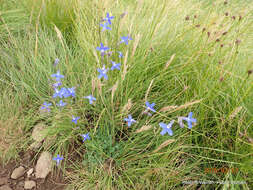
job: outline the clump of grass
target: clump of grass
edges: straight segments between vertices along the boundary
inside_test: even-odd
[[[249,47],[250,24],[249,19],[251,7],[242,13],[242,5],[238,3],[224,5],[224,1],[217,1],[215,5],[208,5],[193,1],[130,1],[115,2],[107,0],[102,2],[92,1],[73,1],[72,6],[67,6],[56,1],[42,1],[37,4],[30,4],[33,11],[26,13],[34,18],[40,18],[42,22],[31,23],[30,28],[24,28],[21,36],[11,30],[6,39],[12,39],[12,43],[5,39],[1,40],[0,51],[6,56],[1,56],[1,94],[13,94],[1,101],[2,114],[1,120],[6,120],[6,116],[15,115],[11,111],[16,110],[25,123],[23,130],[27,135],[27,139],[22,148],[26,150],[29,144],[28,137],[35,123],[42,122],[48,124],[47,138],[40,150],[50,150],[54,155],[59,154],[65,156],[61,168],[72,182],[71,186],[80,189],[106,188],[111,189],[144,189],[201,188],[199,184],[182,185],[182,181],[207,180],[218,181],[228,179],[238,181],[251,178],[252,173],[248,168],[251,162],[249,156],[252,115],[250,96],[252,96],[252,76],[246,73],[251,69]],[[54,105],[59,102],[52,99],[54,91],[49,81],[56,69],[53,65],[55,58],[60,58],[57,67],[64,75],[63,86],[70,87],[75,86],[77,96],[73,99],[68,99],[67,104],[63,109],[59,109]],[[176,121],[179,116],[186,116],[191,110],[199,122],[190,130],[186,128],[181,129],[177,123],[173,128],[173,137],[167,135],[161,136],[159,122],[169,123],[172,119]],[[120,46],[112,51],[112,55],[102,60],[96,48],[102,42],[110,47],[116,47],[120,37],[130,35],[134,40],[127,46]],[[98,74],[97,69],[105,64],[106,68],[111,66],[110,59],[122,64],[119,72],[109,72],[107,81],[97,79]],[[99,24],[108,11],[115,16],[111,32],[102,32]],[[229,173],[225,174],[205,173],[205,168],[238,167],[240,172],[236,174]],[[40,114],[39,109],[44,101],[53,103],[50,114],[46,117]],[[145,114],[145,101],[155,102],[156,113],[151,116]],[[130,114],[139,122],[128,128],[123,120]],[[98,99],[92,106],[82,97],[91,94]],[[90,140],[83,142],[80,134],[90,132]],[[71,161],[71,149],[79,155],[79,160]],[[72,115],[79,116],[78,126],[71,122]],[[13,96],[16,103],[15,109],[8,108],[8,102],[12,102]],[[0,30],[5,31],[11,27],[9,20]],[[67,26],[71,23],[72,34],[65,33]],[[248,179],[241,187],[245,189],[250,188]],[[117,50],[123,52],[125,58],[118,58]],[[223,185],[211,184],[207,188],[212,189]],[[226,12],[236,16],[234,18],[226,16]],[[67,168],[73,168],[74,172],[69,173]],[[64,10],[61,15],[59,9]],[[75,39],[72,43],[70,39]]]

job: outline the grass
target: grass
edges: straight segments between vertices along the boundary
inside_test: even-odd
[[[0,133],[0,151],[3,163],[13,158],[19,159],[17,153],[22,150],[26,151],[31,142],[31,131],[36,124],[41,122],[49,126],[45,132],[47,139],[38,151],[48,150],[55,156],[59,154],[65,156],[60,168],[70,182],[69,188],[86,189],[251,189],[252,177],[252,110],[252,74],[247,74],[252,68],[252,24],[251,20],[253,4],[249,1],[232,1],[225,5],[223,1],[208,2],[181,0],[177,1],[163,0],[131,1],[71,1],[36,1],[23,0],[18,2],[14,1],[1,0],[0,11],[0,81]],[[127,45],[121,45],[112,51],[121,50],[125,56],[120,60],[116,53],[104,61],[107,68],[111,66],[110,59],[121,63],[121,71],[109,72],[107,81],[97,79],[97,68],[102,68],[101,58],[96,48],[102,42],[110,47],[116,47],[119,38],[128,34],[134,39]],[[54,104],[58,103],[52,98],[53,90],[50,86],[49,76],[59,70],[64,74],[63,86],[76,88],[76,99],[66,99],[68,105],[60,111]],[[159,122],[169,123],[172,119],[176,120],[180,116],[187,116],[191,110],[198,122],[190,131],[187,127],[182,129],[175,123],[172,137],[167,135],[161,136]],[[110,32],[102,32],[98,23],[109,11],[115,18]],[[182,181],[246,181],[244,185],[220,184],[183,184]],[[150,117],[143,113],[146,101],[155,102],[155,109],[159,111]],[[238,168],[238,173],[220,173],[205,172],[207,168],[225,168]],[[44,101],[54,103],[49,116],[41,115],[39,109]],[[131,114],[139,122],[128,129],[123,119]],[[95,105],[91,105],[82,97],[91,94],[97,98]],[[82,117],[78,122],[79,129],[74,130],[75,126],[71,121],[72,115]],[[90,132],[91,140],[83,142],[80,134]],[[60,62],[57,68],[53,67],[54,58],[59,58]],[[127,13],[123,18],[119,17],[123,12]],[[55,174],[60,170],[55,167]]]

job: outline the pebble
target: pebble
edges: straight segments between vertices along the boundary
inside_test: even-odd
[[[0,186],[8,183],[8,180],[5,176],[4,178],[0,178]]]
[[[46,178],[47,174],[48,175],[52,168],[52,157],[50,153],[48,152],[43,152],[39,158],[36,165],[35,170],[36,171],[35,174],[36,178]]]
[[[36,182],[31,180],[29,181],[25,181],[24,188],[25,189],[31,189],[35,187],[36,187]]]
[[[5,186],[1,186],[0,189],[1,190],[13,190],[7,185],[3,185]]]
[[[25,174],[25,168],[21,166],[15,169],[14,170],[11,175],[12,180],[13,179],[17,179]]]
[[[36,125],[36,127],[35,125],[32,133],[32,137],[35,141],[40,142],[44,140],[44,136],[45,136],[43,133],[43,132],[46,127],[44,124],[40,123]]]

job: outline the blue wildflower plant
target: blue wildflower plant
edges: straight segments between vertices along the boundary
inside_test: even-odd
[[[57,154],[57,157],[54,157],[53,160],[56,161],[57,165],[57,167],[60,163],[60,160],[61,162],[64,158]]]
[[[118,51],[116,52],[118,52],[118,56],[119,58],[123,58],[124,57],[122,52]]]
[[[115,18],[114,16],[110,16],[108,12],[106,13],[106,17],[102,20],[105,21],[109,24],[111,25],[112,24],[111,20]]]
[[[72,115],[72,122],[76,124],[77,124],[77,122],[80,118],[81,117],[76,117]]]
[[[106,30],[111,30],[110,26],[109,28],[109,23],[105,22],[107,23],[101,24],[100,23],[100,27],[102,27],[102,32]]]
[[[112,71],[121,69],[121,64],[116,60],[110,60],[110,56],[115,53],[114,59],[118,57],[118,61],[119,60],[124,57],[123,53],[120,51],[116,51],[116,49],[107,47],[101,42],[99,47],[95,49],[101,53],[101,60],[103,67],[101,68],[96,68],[99,74],[97,79],[103,79],[108,80],[108,74]],[[61,108],[67,105],[66,101],[61,98],[70,98],[68,97],[76,98],[76,87],[62,87],[62,81],[61,81],[64,77],[58,69],[57,72],[51,75],[55,83],[53,84],[54,90],[54,94],[53,92],[52,98],[56,100],[56,106]],[[183,121],[186,121],[189,129],[191,129],[196,124],[197,120],[196,118],[193,118],[193,112],[190,112],[187,117],[178,117],[178,122],[181,128],[185,127]],[[175,121],[173,120],[167,124],[160,121],[159,125],[163,130],[159,133],[164,136],[166,134],[173,136],[173,132],[172,127]],[[110,16],[108,12],[105,18],[103,19],[104,23],[100,23],[100,27],[102,27],[102,31],[108,30],[112,30],[111,28],[112,20],[116,17]],[[148,114],[149,116],[153,115],[150,113],[156,113],[155,107],[155,103],[151,103],[147,101],[145,103],[145,109],[144,113]],[[127,46],[132,39],[129,35],[126,36],[122,36],[118,44],[115,45],[118,46],[123,43]],[[124,118],[124,122],[126,122],[128,127],[132,126],[134,123],[138,123],[132,116],[130,113],[127,118]],[[44,102],[40,109],[45,111],[50,112],[51,103]],[[89,101],[89,104],[93,104],[97,99],[91,94],[83,97]],[[90,139],[89,132],[85,134],[80,134],[84,142]],[[80,117],[72,115],[72,122],[76,126]],[[52,159],[57,162],[57,166],[63,159],[60,155],[56,155],[58,156]],[[55,59],[54,66],[58,65],[60,59]],[[106,68],[110,63],[112,64],[110,68]],[[104,59],[105,54],[108,59]],[[109,49],[111,51],[107,53]],[[70,121],[70,118],[67,120]]]
[[[63,107],[68,104],[62,101],[64,100],[60,100],[59,103],[55,104],[59,107]]]
[[[124,121],[126,121],[129,128],[134,122],[135,124],[137,121],[133,119],[131,115],[128,115],[128,118],[124,118]]]
[[[87,141],[85,140],[90,140],[90,138],[89,133],[85,134],[81,134],[81,135],[83,138],[83,142]]]
[[[107,50],[108,51],[110,48],[106,46],[105,47],[103,43],[100,43],[100,47],[98,47],[95,49],[101,52],[101,56],[104,56]]]
[[[99,69],[98,67],[97,71],[99,72],[99,76],[98,77],[99,79],[104,78],[106,80],[108,80],[108,77],[106,73],[107,73],[109,69],[106,69],[104,64],[102,69]]]
[[[163,135],[167,133],[171,136],[173,135],[173,132],[171,128],[174,122],[174,120],[173,120],[168,124],[164,124],[166,123],[160,122],[159,124],[162,129],[161,133],[159,134]]]
[[[50,106],[53,104],[51,103],[44,102],[40,109],[42,111],[50,112],[51,108],[50,110]]]
[[[54,79],[58,82],[61,81],[62,78],[64,78],[64,75],[61,75],[59,70],[58,69],[57,73],[51,75],[51,77],[56,78]]]
[[[178,117],[178,122],[181,128],[185,127],[184,126],[183,121],[187,121],[188,128],[191,129],[192,129],[193,125],[196,125],[197,119],[192,117],[193,116],[193,112],[190,112],[188,115],[188,117]]]
[[[118,69],[116,70],[120,70],[120,68],[121,64],[119,63],[117,63],[113,61],[111,61],[112,65],[111,70]]]
[[[88,99],[89,100],[89,104],[93,104],[93,101],[96,101],[96,98],[91,95],[88,96],[82,97]]]
[[[129,36],[122,36],[121,39],[122,40],[118,43],[122,44],[120,43],[125,43],[127,46],[129,42],[129,40],[134,40]]]

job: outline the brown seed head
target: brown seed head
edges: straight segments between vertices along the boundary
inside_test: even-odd
[[[223,32],[222,35],[226,35],[227,33],[228,32]]]
[[[216,42],[220,42],[220,39],[216,39]]]
[[[185,20],[189,20],[190,18],[191,17],[187,16],[186,15]]]
[[[207,29],[205,28],[203,28],[202,31],[203,32]]]
[[[225,14],[225,16],[228,16],[229,15],[227,11]]]
[[[248,70],[247,74],[248,72],[248,75],[251,75],[253,73],[253,69],[249,70]]]
[[[235,20],[237,18],[234,16],[232,16],[232,19]]]
[[[200,28],[200,24],[198,24],[194,26],[198,28],[199,26]]]
[[[221,44],[220,47],[223,47],[224,45],[225,44]]]
[[[225,5],[229,2],[226,1],[224,1],[224,5]]]
[[[207,32],[207,33],[207,34],[209,38],[211,33],[209,32]]]

